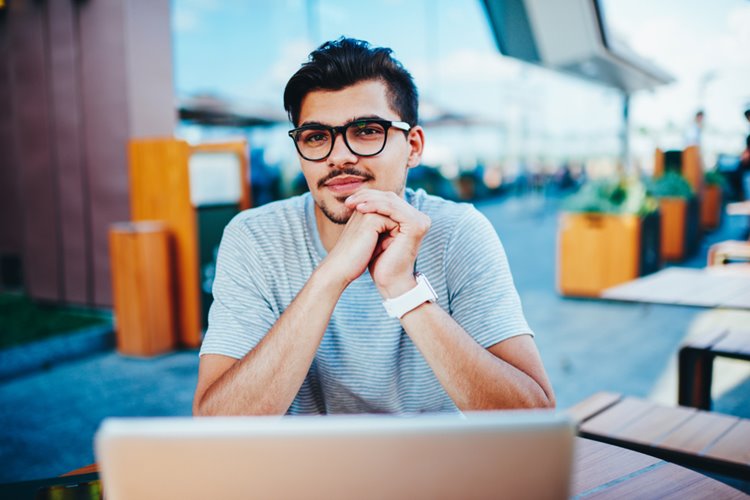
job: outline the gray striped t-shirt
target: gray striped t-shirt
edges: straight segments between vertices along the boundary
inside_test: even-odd
[[[408,413],[432,411],[458,411],[455,405],[440,384],[427,363],[396,319],[388,317],[373,281],[367,271],[345,290],[336,306],[309,372],[289,410],[289,414],[322,413]],[[312,196],[308,194],[270,204],[238,214],[225,229],[218,256],[208,328],[200,353],[224,355],[240,359],[262,339],[293,300],[326,254],[318,234]],[[455,203],[418,191],[406,189],[405,199],[431,218],[432,224],[420,247],[415,269],[426,275],[438,296],[438,303],[484,348],[513,336],[532,333],[524,318],[502,245],[489,221],[471,205]]]

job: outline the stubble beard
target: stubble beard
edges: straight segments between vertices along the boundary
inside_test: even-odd
[[[344,207],[344,213],[340,214],[334,213],[322,200],[319,202],[315,202],[323,214],[332,222],[338,225],[346,225],[353,214],[354,210]],[[403,193],[406,185],[407,175],[404,176],[397,193]],[[354,175],[364,175],[358,171],[344,169],[342,173],[348,173]],[[347,197],[336,197],[336,200],[343,205]],[[333,175],[320,181],[318,185],[321,187],[328,178],[332,178],[337,175]],[[370,176],[368,180],[373,179]]]
[[[345,207],[345,213],[341,214],[336,214],[325,204],[326,203],[322,201],[317,204],[322,213],[332,222],[339,225],[343,225],[347,224],[353,213],[353,210]],[[337,198],[337,202],[338,201],[342,203],[345,201],[346,197]]]

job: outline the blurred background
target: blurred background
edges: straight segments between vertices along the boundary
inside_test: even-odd
[[[750,2],[743,0],[382,0],[363,4],[333,0],[58,0],[0,0],[0,463],[0,483],[53,476],[94,462],[91,440],[102,419],[112,416],[189,415],[197,375],[198,351],[210,303],[215,253],[225,224],[239,211],[305,191],[281,98],[286,82],[316,46],[343,35],[389,47],[416,79],[426,142],[423,164],[409,172],[408,185],[454,200],[472,203],[492,222],[505,246],[519,293],[562,409],[602,390],[673,404],[677,402],[677,353],[684,341],[710,328],[747,328],[750,288],[740,277],[732,304],[687,299],[618,301],[605,290],[663,270],[703,270],[710,264],[748,265],[748,246],[716,247],[727,239],[749,245],[747,212],[726,210],[727,203],[742,203],[750,187],[742,188],[742,157],[750,127],[744,112],[750,108]],[[715,411],[750,417],[750,371],[745,360],[717,360],[712,396]],[[687,291],[726,295],[727,281],[710,290],[697,285]]]

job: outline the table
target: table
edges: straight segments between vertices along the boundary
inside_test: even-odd
[[[650,456],[608,444],[576,437],[576,447],[571,488],[571,498],[673,498],[682,500],[695,499],[717,499],[748,498],[748,495],[722,483],[696,472]]]
[[[625,301],[670,304],[713,308],[717,307],[739,309],[750,309],[750,272],[743,267],[727,266],[712,266],[703,269],[672,267],[658,272],[605,290],[600,297],[605,299]]]
[[[682,406],[690,406],[707,410],[711,410],[711,388],[713,376],[713,362],[716,357],[724,357],[742,360],[750,362],[750,327],[744,329],[732,328],[717,328],[705,331],[687,340],[680,349],[678,356],[678,404]]]
[[[571,490],[571,498],[675,498],[681,500],[713,498],[718,499],[748,498],[747,495],[733,488],[699,473],[653,457],[608,444],[576,437]],[[57,482],[67,482],[73,484],[79,479],[89,481],[96,477],[97,465],[91,465],[71,472],[63,478],[57,478]],[[34,488],[6,490],[0,485],[0,497],[11,492],[13,498],[33,498],[38,484]],[[26,486],[40,481],[23,483],[16,483]],[[52,484],[48,479],[46,484]]]

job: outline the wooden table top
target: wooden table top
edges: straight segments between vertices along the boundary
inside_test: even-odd
[[[576,437],[571,490],[571,498],[651,498],[688,500],[693,499],[747,499],[747,495],[725,484],[686,468],[643,454],[608,444]],[[73,475],[99,472],[96,463],[65,474]]]
[[[602,298],[613,300],[682,305],[714,308],[718,307],[738,309],[750,309],[750,265],[741,266],[714,266],[701,269],[673,267],[664,269],[658,272],[605,290],[602,294]]]
[[[571,498],[653,498],[666,499],[671,498],[683,500],[696,499],[720,499],[749,498],[746,494],[718,481],[686,468],[643,454],[608,444],[577,437],[571,489]]]

